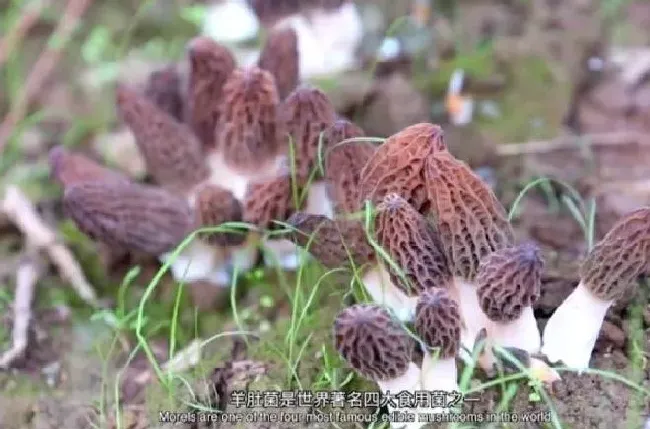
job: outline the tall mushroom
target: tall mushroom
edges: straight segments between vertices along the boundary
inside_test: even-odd
[[[424,391],[436,391],[453,392],[458,391],[456,357],[460,349],[460,339],[462,322],[458,305],[456,301],[450,294],[448,290],[441,288],[430,288],[419,297],[416,309],[415,328],[416,332],[424,343],[426,347],[422,365],[422,386]],[[434,407],[433,412],[444,412],[450,409],[443,407]]]
[[[607,311],[637,280],[640,275],[648,271],[648,252],[650,248],[650,207],[644,207],[630,213],[618,221],[612,228],[594,247],[587,256],[581,267],[580,274],[580,283],[556,310],[547,323],[543,335],[541,352],[552,362],[562,361],[570,368],[581,370],[588,368],[592,351]]]
[[[403,327],[399,325],[385,309],[379,306],[359,304],[343,310],[338,314],[334,322],[334,333],[335,347],[348,364],[357,372],[364,377],[377,383],[380,389],[384,395],[395,394],[405,391],[413,394],[420,389],[420,370],[412,360],[412,355],[414,347],[413,341]],[[413,412],[411,406],[402,410],[394,406],[389,406],[389,411]],[[395,422],[390,425],[394,428],[403,427],[405,424]],[[422,424],[413,424],[406,427],[420,427]]]
[[[505,210],[489,187],[465,164],[454,157],[447,151],[436,151],[426,159],[425,173],[427,197],[434,222],[437,228],[455,280],[464,327],[462,335],[462,345],[469,351],[473,350],[477,335],[489,323],[479,304],[475,279],[482,259],[491,253],[507,246],[513,242],[514,234]]]

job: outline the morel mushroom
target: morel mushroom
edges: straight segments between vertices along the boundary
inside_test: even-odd
[[[467,352],[472,350],[477,336],[482,329],[488,325],[489,321],[481,309],[478,298],[475,279],[482,259],[491,253],[507,246],[513,242],[514,234],[505,210],[492,191],[467,165],[453,157],[449,152],[444,150],[435,152],[426,159],[425,172],[427,195],[427,200],[455,281],[464,327],[462,335],[462,343],[465,349],[463,356],[467,359]]]
[[[456,301],[450,294],[448,290],[440,288],[430,288],[419,297],[416,310],[415,329],[418,335],[426,347],[422,364],[422,388],[426,391],[458,392],[459,388],[457,380],[457,374],[456,357],[460,349],[460,339],[462,322],[458,305]],[[450,408],[438,407],[431,412],[448,412]]]
[[[315,88],[304,86],[292,92],[282,104],[281,128],[287,131],[290,148],[296,156],[287,156],[293,162],[281,176],[272,180],[266,179],[250,185],[245,200],[246,219],[262,227],[267,226],[268,220],[285,221],[293,211],[302,208],[308,213],[333,217],[332,204],[328,196],[325,182],[318,176],[316,168],[322,133],[332,126],[336,118],[335,109],[325,94]],[[296,269],[299,263],[297,247],[289,241],[284,239],[270,239],[265,242],[267,263],[279,262],[280,266],[287,269]],[[278,215],[283,214],[287,217],[269,216],[269,210]],[[303,202],[303,191],[308,191]]]
[[[335,347],[348,364],[357,372],[364,377],[376,382],[384,395],[393,395],[404,391],[413,393],[421,388],[420,378],[421,370],[412,362],[413,342],[406,330],[391,317],[390,313],[380,306],[359,304],[342,310],[336,318],[334,324],[334,333]],[[391,428],[403,427],[404,423],[393,422]],[[399,409],[389,405],[390,413]],[[406,427],[420,427],[422,424],[411,424]],[[399,411],[409,412],[410,407]]]
[[[391,261],[384,261],[381,257],[377,258],[377,267],[364,275],[363,284],[375,301],[389,306],[395,310],[400,320],[408,321],[414,318],[419,295],[430,288],[453,288],[452,277],[437,235],[431,224],[404,199],[395,193],[387,194],[377,207],[375,221],[375,232],[378,244],[387,254]]]
[[[541,351],[552,362],[562,361],[567,366],[580,371],[588,368],[592,351],[607,311],[637,280],[639,276],[646,273],[648,268],[648,253],[650,242],[650,207],[645,207],[632,212],[618,221],[606,235],[594,247],[587,256],[581,267],[580,274],[581,282],[556,310],[547,323],[543,334]]]
[[[302,79],[307,79],[312,77],[335,74],[355,67],[358,62],[356,52],[363,35],[363,26],[359,12],[354,2],[345,0],[325,1],[309,1],[303,2],[268,0],[253,0],[252,4],[256,14],[264,26],[274,29],[292,28],[297,34],[298,48],[300,55],[300,75]]]

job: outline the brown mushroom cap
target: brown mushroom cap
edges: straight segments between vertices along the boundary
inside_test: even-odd
[[[202,227],[218,226],[226,222],[239,222],[243,220],[242,207],[240,203],[231,192],[216,185],[206,185],[199,190],[196,200],[196,212],[198,219],[198,224]],[[246,234],[243,232],[206,232],[199,234],[199,237],[207,243],[220,246],[235,246],[243,243],[246,239]]]
[[[459,351],[462,323],[459,307],[457,303],[450,295],[448,290],[441,288],[430,288],[421,294],[416,305],[415,328],[416,332],[428,348],[439,348],[439,353],[438,357],[441,359],[447,359],[455,357]]]
[[[148,254],[159,255],[172,249],[182,241],[194,228],[192,211],[185,200],[158,188],[131,183],[94,181],[75,184],[66,188],[63,198],[64,212],[71,217],[81,231],[92,238],[112,246]]]
[[[282,128],[278,126],[278,106],[279,100],[273,76],[269,72],[256,67],[246,69],[235,69],[224,85],[219,122],[216,132],[216,140],[218,149],[222,151],[225,160],[230,164],[245,170],[255,170],[263,163],[277,155],[283,137]]]
[[[582,282],[595,296],[605,301],[616,300],[626,293],[627,288],[635,284],[639,276],[648,272],[648,266],[650,247],[650,206],[633,211],[619,220],[612,228],[594,247],[587,256],[581,267],[580,273]]]
[[[378,204],[388,193],[395,193],[404,198],[419,212],[425,214],[428,209],[428,205],[424,169],[425,159],[435,152],[445,150],[442,129],[436,125],[425,123],[410,126],[388,138],[375,152],[361,172],[360,179],[360,193],[363,200],[369,200],[374,204]]]
[[[128,182],[127,178],[119,173],[108,168],[81,154],[70,152],[61,145],[57,145],[50,150],[48,155],[52,178],[59,182],[63,187],[82,182],[101,180],[119,180]]]
[[[193,39],[188,43],[187,48],[189,63],[188,104],[186,114],[186,121],[204,146],[208,148],[215,147],[215,130],[219,119],[221,99],[224,85],[236,66],[234,57],[228,48],[205,36],[200,36]]]
[[[294,29],[290,28],[285,28],[272,31],[269,36],[261,52],[258,62],[259,67],[268,71],[274,76],[280,99],[284,99],[298,86],[299,78],[299,63],[298,42],[297,35]]]
[[[406,331],[394,320],[386,309],[375,305],[360,304],[341,310],[334,322],[334,331],[335,347],[349,365],[366,378],[377,381],[384,381],[397,378],[405,374],[411,361],[413,348],[411,339]]]
[[[481,262],[475,279],[479,303],[483,311],[490,320],[505,323],[512,322],[518,318],[526,307],[532,307],[540,296],[541,278],[544,265],[540,250],[533,242],[500,249],[486,256]]]
[[[355,220],[341,219],[332,220],[323,215],[319,215],[296,212],[286,222],[295,230],[288,234],[288,238],[296,244],[304,248],[317,260],[327,268],[347,267],[351,265],[360,266],[372,260],[374,256],[374,250],[367,239],[366,233],[361,222]]]
[[[407,281],[406,285],[401,276],[388,264],[388,269],[392,283],[409,296],[417,295],[432,287],[449,287],[451,279],[451,273],[436,232],[430,223],[403,198],[394,192],[385,196],[383,200],[377,207],[377,212],[375,220],[375,231],[378,243],[388,254],[396,265],[401,268]]]
[[[117,90],[117,105],[123,119],[127,124],[135,136],[136,142],[144,158],[148,172],[152,175],[157,183],[172,190],[183,192],[188,190],[208,177],[209,173],[208,167],[203,157],[201,145],[188,127],[179,123],[166,113],[161,110],[144,96],[120,84]]]
[[[328,186],[328,195],[333,202],[335,213],[354,213],[360,211],[363,207],[359,194],[360,172],[377,149],[371,142],[363,141],[343,142],[348,139],[365,136],[363,130],[356,125],[346,120],[338,120],[324,132],[324,140],[328,149],[325,155],[325,176]]]
[[[454,275],[472,281],[477,273],[480,260],[488,254],[512,243],[514,234],[505,210],[492,191],[469,167],[446,151],[438,151],[428,158],[426,164],[426,180],[428,195],[431,207],[446,255]]]
[[[322,133],[336,121],[335,109],[328,97],[320,90],[310,86],[303,85],[292,92],[282,104],[282,121],[294,147],[296,176],[304,181],[309,177],[316,165]]]
[[[297,202],[294,196],[292,185],[292,178],[288,175],[284,175],[273,179],[256,182],[249,184],[243,203],[244,211],[244,221],[255,225],[263,229],[268,229],[270,230],[282,228],[273,221],[285,221],[293,213],[299,209],[296,205]]]
[[[159,108],[171,116],[177,121],[182,122],[185,107],[182,86],[182,79],[178,70],[175,64],[171,64],[150,74],[143,94]]]

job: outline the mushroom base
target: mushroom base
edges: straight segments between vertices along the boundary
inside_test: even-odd
[[[413,394],[417,391],[422,390],[421,379],[421,371],[414,362],[410,362],[406,373],[400,377],[390,380],[376,381],[383,395],[389,394],[395,395],[403,391],[407,391]],[[425,425],[424,423],[417,423],[417,414],[414,422],[405,423],[401,422],[391,422],[391,428],[396,429],[400,428],[407,429],[418,429]],[[388,405],[388,410],[391,414],[394,412],[414,414],[414,409],[411,407],[401,408]]]
[[[582,282],[575,289],[556,310],[549,320],[544,330],[541,351],[553,363],[561,361],[568,367],[580,371],[588,368],[592,352],[607,310],[612,305],[614,301],[604,301],[594,296]]]
[[[405,322],[412,321],[415,316],[415,309],[417,304],[418,296],[409,297],[393,284],[387,271],[381,263],[372,267],[363,275],[362,280],[365,289],[375,303],[386,306],[391,309],[399,320]]]
[[[444,359],[438,359],[433,356],[427,351],[423,357],[422,368],[422,388],[426,391],[443,391],[450,395],[454,392],[460,392],[457,380],[458,378],[456,362],[455,357]],[[436,406],[426,410],[429,413],[450,413],[450,407],[446,406]]]
[[[272,239],[264,241],[263,257],[265,265],[271,267],[279,267],[285,270],[296,271],[300,265],[301,261],[301,253],[300,248],[290,241],[285,239]]]
[[[532,307],[525,307],[519,318],[509,323],[492,322],[488,330],[488,335],[491,339],[491,344],[502,347],[514,347],[525,351],[532,354],[538,353],[541,345],[541,337],[533,311]]]

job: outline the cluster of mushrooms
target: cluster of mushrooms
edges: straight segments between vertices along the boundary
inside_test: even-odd
[[[377,382],[383,391],[458,390],[456,357],[469,361],[479,340],[486,345],[479,354],[478,365],[489,374],[494,374],[498,347],[527,357],[525,365],[546,383],[560,377],[539,355],[581,371],[586,368],[606,311],[646,269],[650,240],[650,208],[639,209],[623,219],[593,248],[582,265],[581,283],[549,320],[542,337],[532,310],[539,296],[543,261],[535,243],[517,243],[505,210],[487,184],[447,150],[440,126],[424,123],[409,126],[377,146],[364,139],[364,132],[356,125],[338,116],[328,97],[318,89],[299,83],[297,40],[293,29],[272,31],[256,66],[238,68],[230,51],[205,36],[194,39],[187,46],[189,70],[185,76],[176,65],[153,73],[144,91],[118,86],[117,106],[121,119],[131,128],[154,184],[141,184],[78,153],[57,146],[49,153],[52,175],[64,188],[63,207],[82,232],[111,248],[150,254],[170,263],[172,275],[181,282],[207,281],[217,287],[229,286],[234,270],[247,271],[257,263],[260,248],[265,249],[266,261],[293,270],[301,263],[301,247],[326,267],[355,271],[373,303],[357,304],[343,310],[334,321],[335,347],[359,374]],[[174,258],[174,250],[193,230],[239,221],[255,226],[250,230],[218,229],[201,233]],[[414,363],[414,336],[425,352],[421,366]],[[405,327],[412,323],[416,336]],[[275,229],[276,236],[263,233]]]

